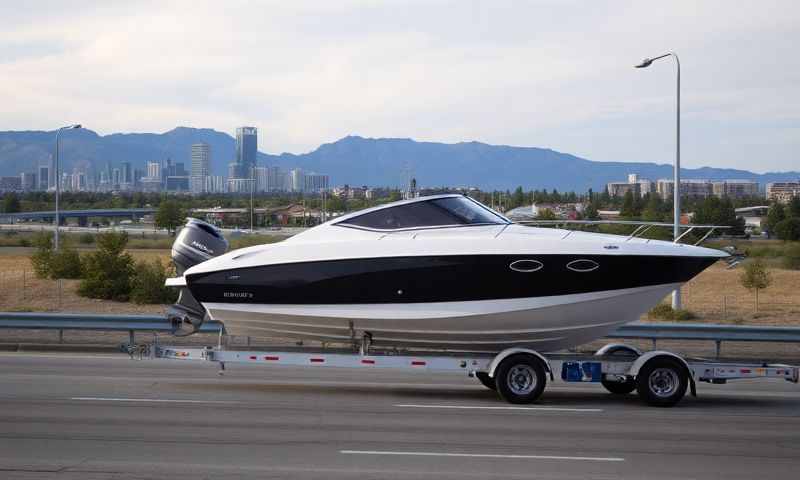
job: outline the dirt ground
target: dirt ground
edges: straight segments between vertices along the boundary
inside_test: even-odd
[[[684,307],[696,315],[695,322],[767,325],[800,325],[800,272],[775,268],[770,270],[773,281],[771,286],[759,293],[759,310],[755,312],[755,295],[742,287],[739,281],[741,268],[725,269],[726,265],[721,262],[706,270],[682,288]],[[101,313],[133,313],[150,314],[163,312],[166,307],[159,305],[140,305],[129,303],[90,299],[77,295],[78,280],[44,280],[36,278],[31,267],[28,249],[12,248],[0,248],[0,311],[51,311]],[[169,259],[169,250],[130,250],[136,260],[149,260],[157,258],[166,263]],[[645,315],[642,320],[650,322]]]

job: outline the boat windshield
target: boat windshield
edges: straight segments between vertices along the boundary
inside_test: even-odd
[[[391,230],[448,226],[507,224],[507,220],[479,204],[465,197],[446,197],[409,203],[377,210],[340,222],[339,225],[381,230]]]

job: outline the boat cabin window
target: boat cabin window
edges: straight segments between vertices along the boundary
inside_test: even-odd
[[[424,201],[420,201],[374,211],[343,221],[340,225],[382,230],[392,230],[425,227],[468,225],[507,224],[506,220],[477,203],[465,197],[447,197]]]

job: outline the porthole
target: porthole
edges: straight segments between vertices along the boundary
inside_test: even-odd
[[[593,271],[599,268],[599,264],[593,260],[585,259],[580,259],[569,262],[566,266],[567,268],[575,272],[584,273]]]
[[[537,260],[527,259],[513,261],[509,266],[510,269],[518,272],[525,273],[530,273],[535,272],[543,268],[543,264]]]

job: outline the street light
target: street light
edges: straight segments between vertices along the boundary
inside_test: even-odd
[[[673,186],[674,210],[674,236],[673,238],[677,240],[680,235],[680,199],[681,195],[680,190],[680,64],[679,59],[676,53],[672,52],[652,58],[646,58],[634,68],[644,68],[648,67],[655,61],[669,56],[673,57],[676,63],[677,69],[676,108],[676,157],[674,167],[674,182]],[[681,309],[681,304],[680,289],[676,289],[673,293],[672,298],[672,305],[673,309]]]
[[[58,129],[56,134],[55,157],[55,172],[54,172],[56,188],[55,203],[55,222],[54,245],[54,250],[59,251],[59,237],[60,221],[59,202],[60,190],[59,155],[60,135],[63,130],[76,129],[82,128],[80,124],[73,124]]]

